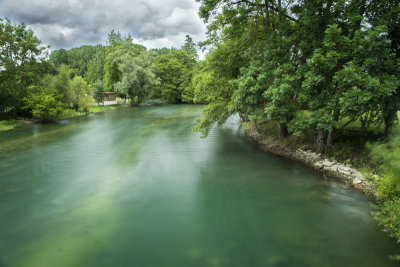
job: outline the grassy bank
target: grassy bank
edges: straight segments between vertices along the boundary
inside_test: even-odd
[[[14,128],[19,126],[24,125],[24,122],[19,120],[1,120],[0,123],[0,131],[4,131],[14,129]]]
[[[29,123],[33,123],[36,122],[30,119],[11,119],[9,120],[0,120],[0,131],[4,131],[11,130],[19,126]],[[127,107],[130,105],[128,104],[114,104],[116,105],[98,106],[94,106],[90,107],[89,112],[90,113],[97,113],[106,111],[111,110]],[[62,117],[59,118],[59,120],[68,119],[86,115],[88,113],[81,112],[71,109],[65,109],[63,113]]]

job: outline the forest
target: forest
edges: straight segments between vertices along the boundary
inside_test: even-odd
[[[379,193],[375,214],[376,220],[400,243],[400,132],[397,125],[400,106],[400,3],[396,0],[330,0],[326,1],[244,0],[200,0],[199,14],[207,26],[207,39],[196,45],[188,34],[184,45],[179,48],[149,49],[133,42],[130,36],[122,36],[117,30],[109,33],[106,45],[102,45],[53,50],[46,47],[24,23],[14,24],[9,19],[1,19],[0,30],[1,41],[0,76],[0,115],[2,119],[31,118],[42,121],[55,120],[69,116],[73,113],[88,113],[91,105],[103,102],[103,92],[112,91],[135,107],[148,99],[158,99],[173,104],[186,103],[205,104],[202,115],[194,129],[206,136],[215,125],[222,125],[234,114],[239,114],[241,120],[259,131],[292,145],[305,146],[317,152],[349,162],[367,172],[379,175],[380,179],[374,181]],[[198,45],[209,50],[204,60],[199,60],[197,54]]]

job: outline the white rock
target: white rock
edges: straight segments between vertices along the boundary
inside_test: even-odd
[[[351,173],[351,168],[341,165],[338,166],[340,171]]]
[[[337,172],[338,170],[337,166],[335,165],[334,165],[330,167],[325,168],[328,170],[333,172]]]
[[[339,174],[340,173],[344,176],[349,177],[347,178],[351,177],[351,172],[343,170],[339,170]]]
[[[324,166],[326,167],[330,167],[334,164],[333,163],[327,160],[324,160],[323,163]]]
[[[363,180],[359,178],[357,178],[353,179],[353,183],[352,181],[353,185],[361,184],[363,181]]]
[[[324,164],[323,166],[323,162],[319,161],[315,163],[314,166],[318,168],[318,169],[323,168]]]
[[[356,171],[356,172],[353,173],[354,178],[357,178],[363,181],[365,180],[364,175],[363,177],[363,173],[362,175],[361,173]]]

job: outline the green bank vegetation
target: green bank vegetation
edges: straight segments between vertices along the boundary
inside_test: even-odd
[[[51,121],[79,116],[91,112],[98,112],[119,107],[119,105],[110,106],[101,106],[104,101],[104,92],[115,92],[122,106],[127,103],[133,106],[144,103],[193,103],[193,93],[190,85],[192,75],[198,64],[198,59],[196,47],[191,37],[187,34],[184,46],[180,48],[166,48],[149,50],[144,46],[134,43],[129,35],[124,37],[118,32],[112,31],[108,36],[107,45],[83,46],[67,50],[63,49],[54,50],[48,55],[48,47],[43,46],[41,42],[24,23],[14,24],[9,19],[0,19],[0,28],[2,55],[0,59],[0,119],[9,121],[2,124],[12,125],[12,121],[18,118],[31,119],[35,121]],[[12,127],[1,127],[7,129]]]
[[[400,108],[400,3],[396,0],[349,0],[308,1],[262,0],[249,1],[215,0],[198,0],[200,5],[199,15],[207,25],[207,39],[200,45],[209,49],[205,60],[198,61],[195,44],[188,35],[182,48],[166,48],[149,50],[144,46],[133,43],[132,38],[113,31],[109,34],[107,44],[55,50],[48,56],[40,42],[24,24],[13,25],[9,20],[2,20],[0,29],[3,55],[0,68],[0,115],[7,118],[29,117],[41,120],[52,120],[65,116],[65,111],[88,113],[93,102],[102,102],[103,91],[112,91],[132,105],[137,105],[152,99],[174,103],[207,103],[195,129],[206,136],[215,125],[221,125],[233,114],[238,113],[242,121],[252,123],[257,130],[273,136],[289,145],[302,146],[352,164],[371,173],[377,173],[382,178],[374,180],[380,194],[375,214],[378,221],[389,233],[400,241],[400,182],[398,112]]]
[[[24,124],[23,122],[15,120],[4,120],[0,121],[0,131],[10,130],[14,128]]]

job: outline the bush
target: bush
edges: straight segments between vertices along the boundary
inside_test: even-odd
[[[43,90],[39,90],[38,92],[32,93],[23,99],[25,106],[22,108],[31,112],[34,119],[38,119],[40,121],[51,121],[56,120],[62,117],[64,112],[64,107],[63,102],[59,101],[59,97],[55,93],[51,93],[47,91]]]
[[[371,144],[368,144],[368,148],[370,149],[373,162],[376,167],[378,172],[384,178],[377,181],[378,187],[383,186],[380,192],[388,196],[399,195],[400,193],[400,134],[396,134],[390,138],[387,142]]]
[[[400,134],[391,137],[388,142],[381,143],[369,144],[368,147],[370,149],[371,155],[378,172],[382,178],[376,180],[377,188],[378,192],[381,197],[374,213],[374,216],[378,222],[392,237],[396,238],[398,243],[400,243]],[[400,260],[400,255],[394,255],[392,259]]]

